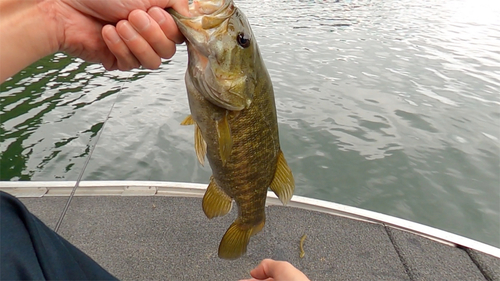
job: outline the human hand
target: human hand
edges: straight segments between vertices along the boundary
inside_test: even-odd
[[[163,8],[170,7],[185,15],[189,15],[187,0],[52,0],[47,1],[53,1],[59,21],[61,34],[59,36],[59,50],[91,62],[100,62],[107,70],[127,70],[141,66],[151,69],[157,69],[161,63],[161,58],[171,58],[176,50],[175,44],[183,42],[183,38],[172,18]]]
[[[250,273],[253,279],[239,280],[242,281],[255,281],[259,280],[274,281],[310,281],[303,273],[288,262],[284,261],[277,261],[270,259],[264,259],[257,267],[253,269]]]

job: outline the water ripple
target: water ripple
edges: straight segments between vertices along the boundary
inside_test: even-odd
[[[282,147],[296,178],[297,194],[339,202],[405,218],[447,230],[499,246],[500,228],[500,141],[500,44],[500,2],[483,0],[417,1],[325,0],[265,0],[256,5],[254,1],[236,0],[237,4],[248,16],[274,84]],[[189,112],[183,82],[187,59],[186,47],[181,45],[173,59],[164,61],[160,69],[153,71],[141,69],[129,72],[104,72],[103,68],[58,54],[43,60],[2,84],[0,94],[1,180],[28,180],[75,179],[112,103],[118,95],[117,102],[99,142],[84,178],[94,180],[158,180],[208,182],[210,169],[198,165],[193,149],[193,131],[179,124]]]

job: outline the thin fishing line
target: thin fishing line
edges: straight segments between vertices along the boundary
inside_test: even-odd
[[[80,173],[68,199],[58,220],[54,229],[55,232],[58,232],[62,222],[69,208],[69,206],[80,183],[87,166],[90,160],[94,150],[98,142],[107,122],[109,119],[112,111],[117,101],[123,90],[124,84],[129,81],[130,76],[121,84],[120,90],[113,103],[100,130],[97,135],[95,142],[91,147],[89,154]],[[89,140],[89,144],[93,140]]]

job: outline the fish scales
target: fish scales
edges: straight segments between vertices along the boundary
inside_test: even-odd
[[[227,259],[236,259],[246,252],[250,237],[256,234],[265,226],[265,205],[268,187],[274,191],[285,205],[293,195],[294,185],[293,176],[285,160],[280,147],[276,110],[271,80],[266,69],[251,29],[244,15],[236,8],[231,0],[215,1],[195,1],[190,6],[191,15],[187,17],[169,9],[180,30],[186,38],[188,49],[188,67],[186,73],[186,85],[191,114],[181,124],[195,124],[195,148],[199,161],[203,164],[206,155],[213,173],[203,200],[203,210],[209,219],[229,213],[233,199],[238,207],[238,217],[224,234],[219,246],[219,257]]]
[[[242,110],[234,120],[229,120],[233,142],[233,148],[226,164],[222,165],[217,137],[216,127],[213,120],[202,116],[203,110],[192,110],[193,119],[199,120],[198,124],[207,143],[207,157],[211,165],[214,178],[217,183],[230,197],[234,198],[240,208],[239,214],[246,226],[251,227],[255,221],[260,222],[264,217],[265,197],[269,186],[276,170],[276,155],[279,148],[279,139],[276,122],[266,122],[265,120],[276,120],[276,115],[274,111],[274,97],[268,93],[273,90],[267,82],[270,78],[257,80],[262,82],[256,89],[255,98],[249,108]],[[216,107],[209,102],[196,90],[192,90],[189,98],[191,109]],[[215,110],[226,111],[219,108],[212,109]]]

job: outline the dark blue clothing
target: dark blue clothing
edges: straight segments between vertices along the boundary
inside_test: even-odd
[[[118,280],[88,256],[67,241],[47,226],[31,213],[27,209],[18,199],[11,195],[0,191],[0,280]]]

